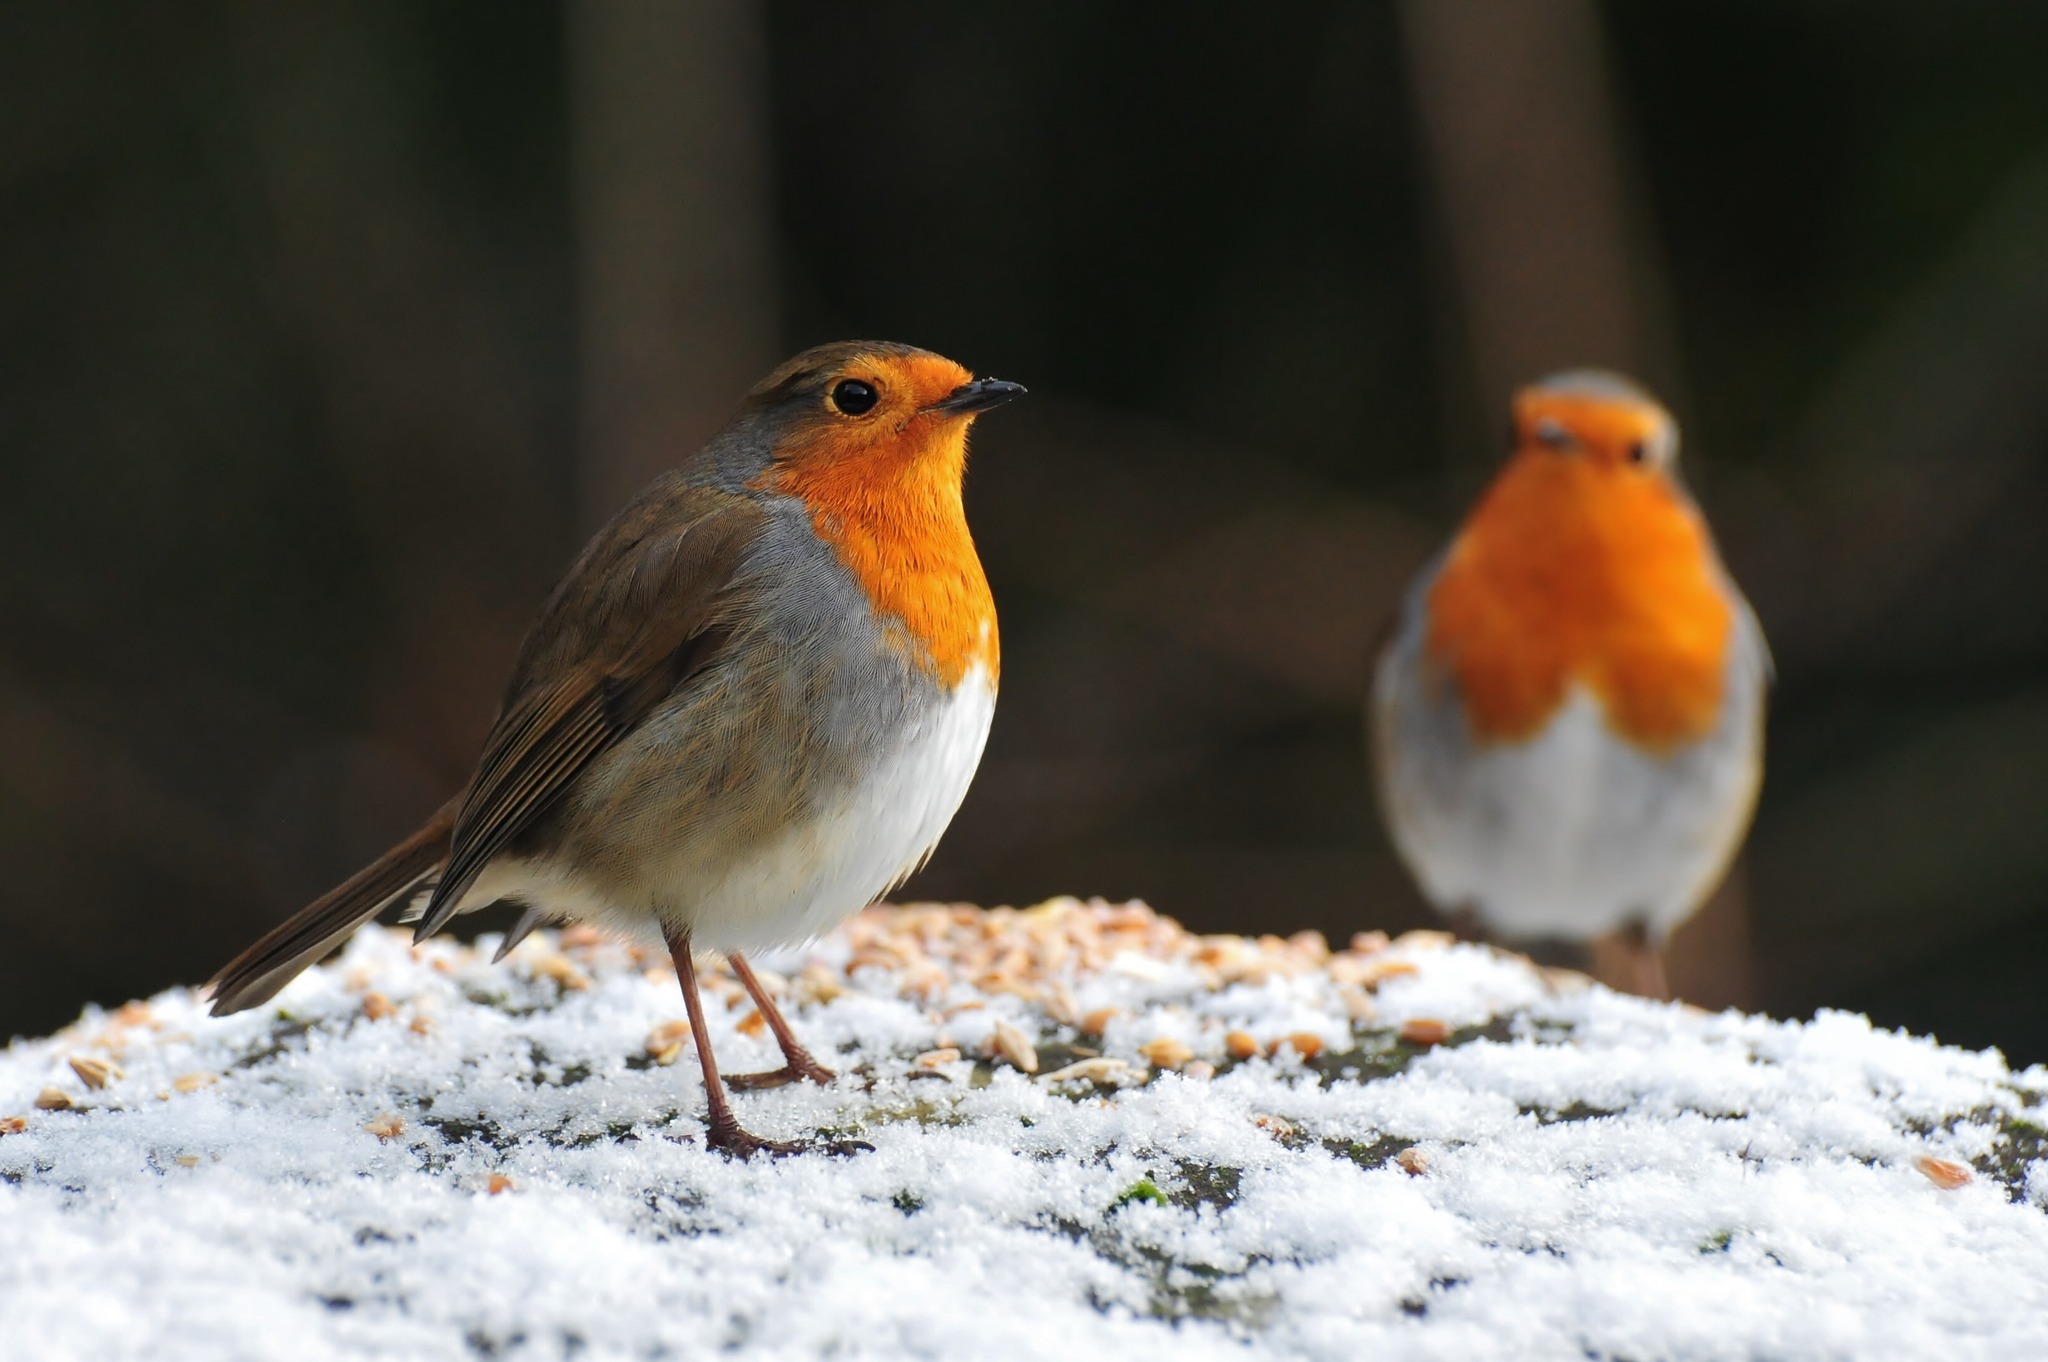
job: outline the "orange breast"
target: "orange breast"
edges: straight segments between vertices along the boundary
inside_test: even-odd
[[[1709,536],[1695,508],[1667,481],[1635,469],[1596,466],[1586,459],[1529,451],[1512,460],[1468,520],[1428,595],[1427,655],[1456,679],[1474,734],[1487,741],[1512,742],[1533,737],[1564,701],[1573,682],[1583,683],[1603,706],[1612,728],[1642,747],[1665,752],[1706,735],[1718,716],[1734,619]]]
[[[811,507],[813,527],[869,595],[876,610],[916,662],[949,689],[978,663],[994,683],[1000,667],[994,602],[967,527],[961,492],[965,455],[964,429],[932,431],[933,442],[922,441],[915,421],[903,440],[846,450],[841,456],[815,454],[777,467],[768,485],[801,498]]]

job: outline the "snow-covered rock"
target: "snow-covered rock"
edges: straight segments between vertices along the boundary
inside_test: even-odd
[[[1143,907],[1060,902],[1026,910],[873,909],[811,951],[779,962],[792,1020],[839,1080],[737,1098],[739,1116],[762,1135],[859,1138],[873,1151],[732,1162],[702,1147],[702,1093],[667,963],[583,932],[535,937],[499,967],[480,949],[371,929],[264,1009],[219,1021],[182,988],[0,1052],[0,1353],[10,1358],[690,1357],[726,1349],[757,1357],[1884,1358],[2048,1356],[2048,1075],[1826,1013],[1807,1025],[1647,1003],[1428,933],[1331,953],[1318,938],[1197,938]],[[728,1072],[780,1063],[735,983],[710,971],[712,1039]]]

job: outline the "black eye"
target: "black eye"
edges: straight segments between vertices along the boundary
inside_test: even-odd
[[[1634,442],[1628,447],[1627,456],[1630,462],[1634,464],[1643,464],[1648,462],[1650,457],[1649,447],[1645,441],[1639,440]]]
[[[831,398],[833,405],[843,413],[853,416],[860,416],[873,409],[878,400],[878,393],[872,385],[856,379],[846,379],[841,381],[832,389]]]

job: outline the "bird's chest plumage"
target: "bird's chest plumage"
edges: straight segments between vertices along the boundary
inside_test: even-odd
[[[1671,486],[1540,454],[1507,469],[1453,545],[1426,599],[1428,664],[1446,674],[1461,695],[1473,733],[1483,741],[1509,743],[1533,740],[1582,687],[1594,698],[1616,735],[1648,751],[1668,752],[1705,735],[1717,720],[1735,611],[1704,525],[1688,502]]]

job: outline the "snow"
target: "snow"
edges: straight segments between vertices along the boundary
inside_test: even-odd
[[[874,909],[810,951],[781,959],[791,1019],[839,1080],[737,1097],[739,1116],[762,1135],[858,1137],[873,1151],[733,1162],[702,1148],[700,1084],[688,1042],[652,1057],[648,1033],[683,1014],[670,970],[632,947],[543,933],[492,967],[493,940],[425,945],[373,926],[262,1010],[217,1021],[180,988],[0,1052],[0,1334],[7,1357],[186,1358],[762,1357],[1875,1358],[2048,1356],[2048,1072],[1890,1032],[1840,1012],[1803,1024],[1626,999],[1510,955],[1421,935],[1330,954],[1315,940],[1196,938],[1141,908],[1062,902],[1025,913]],[[711,1038],[728,1072],[780,1063],[728,976],[712,974]],[[1080,1045],[1123,1062],[1120,1084],[1047,1079]],[[987,1057],[998,1020],[1031,1038],[1041,1073]],[[1180,1071],[1151,1068],[1140,1046],[1180,1040],[1196,1057]]]

